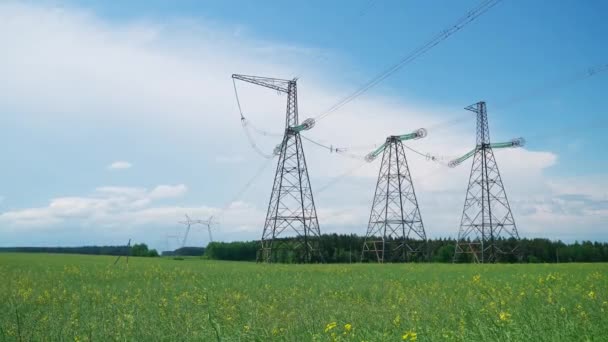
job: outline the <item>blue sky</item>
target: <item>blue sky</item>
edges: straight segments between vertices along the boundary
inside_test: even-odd
[[[175,223],[186,212],[202,217],[223,213],[216,235],[222,240],[251,239],[259,237],[274,167],[271,163],[241,198],[233,198],[264,161],[251,151],[241,130],[230,81],[231,72],[288,78],[298,75],[301,117],[312,116],[338,101],[477,5],[479,1],[307,1],[287,5],[278,1],[131,1],[127,4],[103,1],[32,1],[0,4],[1,42],[7,53],[0,57],[0,70],[7,78],[0,87],[2,166],[0,188],[0,245],[71,245],[120,242],[133,237],[163,249],[167,234],[181,234],[183,229]],[[602,43],[608,28],[603,15],[608,9],[606,1],[569,1],[551,2],[506,0],[361,97],[324,120],[310,133],[310,137],[339,145],[362,145],[379,142],[387,135],[436,125],[467,114],[462,108],[481,99],[487,101],[493,141],[522,136],[529,142],[524,150],[501,151],[497,156],[521,235],[566,239],[608,239],[604,224],[608,215],[605,146],[607,71],[576,82],[568,81],[592,67],[608,64],[608,47]],[[409,155],[428,236],[456,235],[468,169],[449,170]],[[350,175],[317,196],[322,231],[364,233],[378,165],[371,164]],[[429,136],[415,146],[437,155],[456,156],[474,145],[474,117],[443,129],[429,130]],[[284,98],[242,84],[243,107],[252,122],[269,130],[281,130]],[[317,189],[358,163],[306,145],[313,185]],[[276,141],[258,136],[260,146],[270,151]],[[205,233],[195,232],[192,239],[204,244]],[[112,163],[122,161],[125,168],[110,168]]]

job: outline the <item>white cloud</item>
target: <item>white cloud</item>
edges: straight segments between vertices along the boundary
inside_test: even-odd
[[[163,208],[151,208],[154,202],[161,199],[181,197],[186,193],[187,188],[184,184],[178,185],[160,185],[150,190],[143,188],[121,187],[99,187],[91,194],[87,196],[60,197],[51,199],[48,205],[43,207],[8,211],[0,215],[0,221],[9,226],[29,229],[39,227],[51,227],[69,221],[87,225],[106,225],[125,224],[130,225],[135,224],[143,218],[149,215],[150,211],[158,210],[163,213]]]
[[[172,198],[179,197],[186,193],[187,188],[184,184],[180,184],[175,186],[167,185],[160,185],[156,187],[150,192],[149,197],[152,199],[157,199]]]
[[[132,167],[132,164],[126,161],[116,161],[112,163],[106,167],[111,170],[115,170],[128,169]]]

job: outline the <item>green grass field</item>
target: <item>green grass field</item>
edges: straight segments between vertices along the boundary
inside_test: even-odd
[[[178,341],[182,340],[263,341],[275,340],[296,341],[490,341],[608,341],[608,264],[509,265],[392,264],[388,265],[264,265],[249,263],[218,262],[189,259],[181,261],[157,258],[130,258],[128,267],[123,260],[114,267],[112,257],[68,255],[0,254],[0,341],[58,340],[69,341]]]

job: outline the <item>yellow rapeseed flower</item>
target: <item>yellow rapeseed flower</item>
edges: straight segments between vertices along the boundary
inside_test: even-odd
[[[595,299],[596,297],[596,295],[594,291],[590,291],[587,295],[590,299]]]
[[[505,322],[509,321],[511,316],[511,314],[507,312],[502,311],[499,313],[499,317],[500,321]]]
[[[349,323],[348,323],[344,325],[344,328],[345,332],[350,332],[352,329],[352,325]]]
[[[402,340],[405,341],[416,341],[417,339],[417,333],[413,331],[408,331],[402,335]]]
[[[333,329],[337,326],[337,322],[332,322],[327,324],[324,331],[327,333],[328,332]]]

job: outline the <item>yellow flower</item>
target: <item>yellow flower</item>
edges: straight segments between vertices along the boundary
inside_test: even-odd
[[[344,325],[344,328],[345,332],[350,332],[352,329],[352,325],[349,323],[348,323]]]
[[[595,299],[596,297],[596,295],[594,291],[590,291],[587,295],[590,299]]]
[[[326,325],[325,330],[326,333],[333,329],[337,326],[337,322],[331,322]]]
[[[247,332],[250,330],[250,326],[249,325],[245,325],[243,328],[244,331]]]
[[[511,314],[502,311],[499,313],[499,317],[500,321],[506,322],[510,320]]]
[[[416,341],[417,339],[417,333],[413,331],[409,331],[405,333],[402,336],[402,340],[405,341]]]
[[[482,277],[478,274],[474,276],[473,277],[473,282],[475,283],[479,283],[481,278]]]

